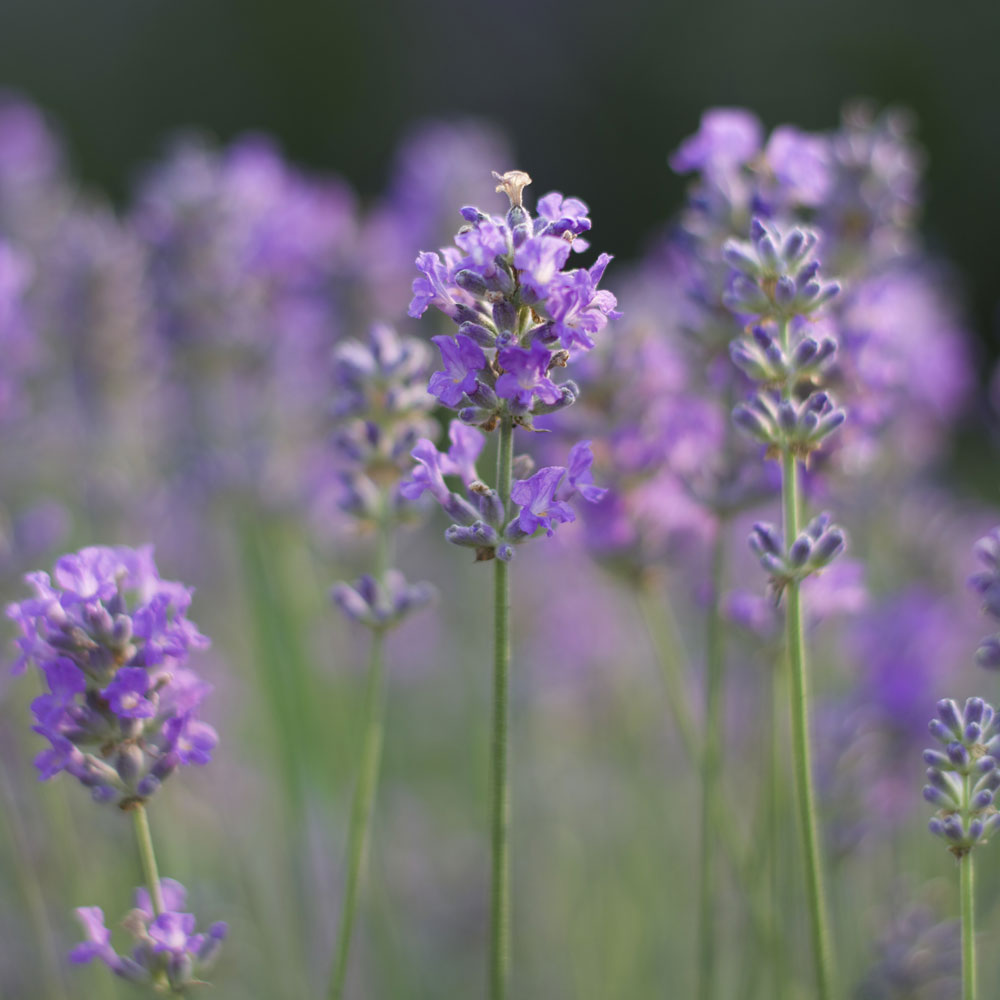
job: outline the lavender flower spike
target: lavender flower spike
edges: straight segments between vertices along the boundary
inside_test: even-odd
[[[178,766],[207,763],[218,739],[213,728],[197,718],[196,710],[211,687],[185,665],[190,651],[206,648],[208,641],[186,617],[192,591],[180,584],[159,578],[151,546],[139,549],[91,547],[58,559],[52,581],[47,573],[31,573],[25,578],[36,596],[8,606],[7,613],[20,627],[20,656],[13,668],[17,674],[34,662],[43,676],[47,690],[32,703],[36,731],[52,744],[35,761],[43,781],[64,770],[82,783],[98,802],[115,801],[124,808],[145,801]]]
[[[950,698],[938,702],[937,715],[929,724],[931,734],[943,748],[924,750],[928,782],[923,791],[924,799],[938,809],[929,823],[929,832],[944,839],[959,863],[962,936],[962,1000],[976,1000],[975,913],[973,889],[973,848],[986,843],[1000,827],[1000,816],[993,802],[1000,784],[997,755],[1000,751],[1000,720],[994,707],[979,698],[969,698],[962,709]]]
[[[477,561],[494,563],[493,701],[491,775],[491,892],[489,1000],[507,1000],[510,944],[508,724],[510,645],[510,563],[515,545],[576,518],[567,500],[575,494],[596,503],[605,493],[591,481],[589,442],[571,451],[569,468],[550,466],[515,481],[515,428],[536,429],[532,420],[574,404],[580,391],[574,382],[556,383],[551,376],[581,352],[591,350],[610,319],[617,317],[615,296],[598,286],[611,257],[602,253],[589,268],[565,269],[571,254],[589,247],[580,237],[592,228],[585,203],[554,192],[542,198],[533,217],[523,195],[532,178],[526,172],[517,170],[494,175],[510,206],[504,217],[490,215],[471,205],[459,210],[466,224],[455,236],[455,247],[418,256],[410,316],[419,316],[433,303],[459,326],[452,347],[437,339],[447,370],[436,375],[428,390],[458,412],[451,426],[453,448],[444,456],[426,439],[412,451],[420,466],[400,490],[411,499],[429,491],[454,520],[444,533],[447,542],[474,549]],[[499,429],[495,480],[484,483],[455,452],[463,424],[480,437],[471,450],[478,456],[485,435]],[[444,477],[460,474],[468,496],[454,493]]]
[[[939,808],[929,825],[930,831],[946,840],[952,853],[961,858],[978,844],[986,842],[1000,826],[1000,815],[994,805],[994,797],[1000,784],[997,756],[1000,752],[1000,721],[993,707],[979,698],[969,698],[963,709],[950,699],[939,701],[937,716],[929,724],[930,732],[944,750],[924,750],[928,782],[923,791],[925,800]]]

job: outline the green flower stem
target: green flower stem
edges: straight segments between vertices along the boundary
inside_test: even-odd
[[[772,945],[771,957],[772,975],[772,991],[774,1000],[784,1000],[787,994],[788,964],[787,950],[782,945],[783,936],[780,882],[783,832],[781,782],[784,754],[781,738],[782,734],[779,722],[783,706],[783,671],[779,662],[771,673],[770,735],[767,769],[767,863],[768,871],[770,928]]]
[[[819,844],[809,738],[809,700],[800,588],[799,581],[794,581],[787,586],[786,633],[788,656],[791,729],[793,756],[793,766],[799,824],[806,872],[806,884],[818,1000],[829,1000],[832,996],[832,968],[829,943],[827,905]],[[783,456],[782,492],[786,546],[792,542],[799,532],[798,501],[798,468],[795,456],[786,450]]]
[[[723,724],[723,686],[725,659],[724,637],[720,603],[725,565],[726,520],[720,517],[713,547],[711,569],[712,596],[707,616],[706,635],[705,737],[701,758],[702,792],[700,822],[699,915],[697,997],[701,1000],[710,1000],[714,996],[716,962],[715,945],[717,937],[716,916],[717,879],[715,861],[716,840],[715,831],[725,824],[725,820],[714,815],[716,804],[721,800],[720,777],[721,732]],[[713,823],[714,818],[722,819],[720,824]]]
[[[794,777],[799,825],[806,871],[806,884],[817,987],[817,1000],[830,1000],[832,993],[832,966],[829,942],[829,921],[818,835],[809,735],[809,699],[800,587],[800,581],[793,581],[787,586],[786,629]],[[790,546],[800,531],[800,496],[797,458],[788,447],[782,453],[782,500],[785,546]],[[782,347],[787,356],[790,350],[789,322],[785,320],[780,323],[779,332]],[[790,399],[795,391],[790,378],[782,388],[782,399]]]
[[[135,803],[130,810],[133,816],[135,834],[144,880],[148,889],[154,916],[158,916],[165,911],[159,875],[149,827],[147,812],[144,803]]]
[[[976,990],[975,931],[973,849],[970,848],[959,860],[962,957],[962,1000],[975,1000]],[[971,798],[971,776],[965,775],[963,781],[963,798],[966,811]]]
[[[372,634],[365,716],[365,734],[360,773],[355,788],[352,804],[348,846],[348,874],[342,909],[336,960],[331,978],[329,996],[334,1000],[342,997],[345,986],[350,948],[357,907],[358,890],[362,872],[365,866],[374,803],[379,776],[383,739],[386,690],[382,652],[384,637],[384,629],[374,629]]]
[[[510,661],[510,597],[509,564],[502,559],[494,559],[494,662],[491,801],[492,824],[491,847],[492,864],[491,887],[491,929],[489,971],[489,1000],[506,1000],[510,967],[510,869],[508,840],[510,817],[510,798],[508,776],[508,680]],[[497,491],[505,513],[509,510],[513,459],[513,419],[505,414],[500,423],[497,463]]]
[[[345,990],[350,950],[357,909],[360,882],[366,865],[374,805],[379,780],[384,734],[384,723],[386,707],[386,684],[383,653],[385,628],[372,628],[365,712],[365,729],[360,771],[353,794],[348,841],[348,869],[339,930],[337,953],[330,980],[329,993],[330,1000],[340,1000]],[[376,528],[376,547],[374,573],[377,582],[383,583],[392,559],[393,529],[388,497],[384,497]]]

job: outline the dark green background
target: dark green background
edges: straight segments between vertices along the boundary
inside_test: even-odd
[[[990,354],[994,354],[998,272],[995,235],[1000,221],[1000,130],[998,126],[1000,5],[900,0],[659,3],[654,2],[418,0],[345,4],[331,0],[1,0],[0,5],[0,80],[39,102],[62,124],[83,177],[122,198],[142,164],[156,157],[167,135],[181,127],[199,125],[227,138],[251,128],[276,133],[293,159],[342,172],[367,196],[384,183],[390,151],[404,125],[417,117],[469,111],[493,118],[511,133],[540,190],[557,187],[591,202],[602,247],[630,257],[641,248],[644,235],[678,203],[683,184],[666,167],[665,156],[695,125],[703,107],[737,103],[756,109],[770,126],[787,120],[811,129],[831,126],[844,100],[859,96],[911,106],[919,115],[921,137],[929,151],[927,226],[932,245],[957,261],[966,279],[974,322]]]

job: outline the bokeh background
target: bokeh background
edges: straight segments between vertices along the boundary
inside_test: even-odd
[[[951,263],[947,293],[961,315],[976,392],[947,422],[931,462],[860,490],[847,516],[873,598],[849,627],[836,617],[815,634],[821,779],[843,979],[860,998],[949,1000],[954,988],[956,899],[949,856],[927,835],[920,797],[922,723],[940,694],[996,696],[996,680],[970,664],[985,625],[965,587],[972,541],[996,520],[995,434],[988,387],[997,350],[1000,141],[995,54],[1000,8],[980,2],[958,12],[921,2],[724,4],[379,2],[359,4],[255,0],[5,0],[0,15],[0,86],[39,107],[64,145],[73,182],[131,219],[178,134],[196,132],[222,147],[251,131],[272,137],[294,167],[346,181],[345,216],[383,206],[400,175],[400,141],[426,120],[472,115],[496,130],[476,148],[501,150],[535,177],[535,195],[555,188],[586,199],[595,222],[595,248],[615,253],[623,274],[682,201],[686,183],[666,161],[709,105],[746,105],[768,124],[830,130],[850,98],[911,109],[926,160],[923,235],[932,254]],[[211,485],[175,504],[185,467],[160,491],[156,455],[137,459],[136,444],[170,408],[130,425],[119,405],[93,415],[96,449],[114,443],[137,482],[85,446],[88,424],[58,391],[91,369],[110,398],[135,400],[159,374],[114,351],[144,327],[142,304],[120,311],[135,255],[109,225],[96,271],[109,280],[114,323],[60,356],[35,405],[50,416],[8,443],[4,600],[24,594],[18,575],[79,544],[155,541],[163,575],[197,585],[192,616],[215,643],[200,667],[217,688],[204,709],[223,739],[211,767],[173,779],[151,809],[163,872],[189,884],[201,920],[227,919],[232,936],[214,976],[213,997],[318,997],[339,912],[348,806],[361,733],[366,637],[333,614],[328,586],[367,568],[368,549],[274,505],[286,464],[268,465],[267,495]],[[692,995],[698,785],[665,704],[654,639],[669,653],[676,639],[647,632],[633,594],[569,543],[519,553],[514,718],[515,996],[564,1000]],[[486,922],[489,582],[461,550],[444,550],[440,519],[401,541],[400,563],[442,590],[441,604],[394,639],[385,771],[352,982],[353,997],[432,1000],[480,995]],[[93,805],[67,778],[38,786],[30,764],[40,741],[28,731],[31,683],[3,684],[0,717],[4,817],[0,830],[0,996],[125,998],[131,992],[99,969],[68,970],[59,956],[80,937],[70,908],[98,903],[114,921],[138,874],[121,816]],[[734,829],[758,846],[765,819],[756,781],[768,751],[766,679],[775,648],[766,630],[734,631],[727,767]],[[769,997],[768,959],[751,932],[739,880],[724,876],[722,996]],[[794,981],[808,981],[791,815],[776,834],[791,863],[773,878]],[[667,583],[688,649],[692,704],[699,702],[704,597],[698,568]],[[983,863],[980,888],[984,937],[1000,930],[999,877]],[[14,515],[44,501],[41,541],[20,553]],[[338,313],[331,339],[363,334],[369,316],[356,302]],[[171,375],[218,374],[221,358],[193,353]],[[758,569],[743,555],[734,558],[731,584],[758,585]],[[984,948],[984,988],[1000,983],[1000,960]],[[891,717],[901,688],[912,695],[901,720]],[[431,320],[405,327],[426,337],[443,329]],[[183,433],[164,452],[191,458]],[[499,208],[484,172],[480,204]],[[74,244],[49,259],[72,269]],[[732,551],[744,552],[742,523],[732,528]],[[247,400],[239,382],[218,398]],[[747,862],[765,868],[763,846]]]
[[[918,118],[920,139],[929,151],[926,215],[929,238],[958,263],[967,283],[977,329],[993,355],[996,351],[997,270],[994,239],[1000,219],[1000,202],[992,196],[1000,169],[1000,132],[995,101],[1000,79],[992,48],[1000,28],[1000,10],[988,3],[963,4],[961,17],[927,0],[844,0],[836,5],[788,0],[753,6],[730,2],[675,4],[625,0],[613,7],[591,0],[537,4],[514,0],[499,7],[448,0],[352,4],[297,0],[276,5],[266,0],[151,0],[143,4],[106,0],[81,8],[56,0],[7,0],[0,16],[0,65],[4,82],[32,97],[61,124],[82,177],[122,200],[132,188],[138,168],[156,158],[169,134],[194,125],[226,140],[251,129],[276,135],[293,161],[342,174],[366,197],[383,191],[398,137],[416,118],[461,113],[487,117],[511,136],[522,167],[536,176],[538,188],[585,191],[613,253],[635,255],[655,222],[677,208],[684,183],[665,168],[666,157],[709,105],[753,107],[768,125],[788,121],[817,130],[835,121],[845,100],[861,97],[912,108]]]

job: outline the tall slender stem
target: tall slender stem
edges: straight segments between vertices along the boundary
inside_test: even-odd
[[[974,887],[973,851],[971,847],[964,855],[959,858],[962,956],[962,1000],[975,1000],[976,990]],[[968,810],[971,797],[971,778],[967,774],[963,779],[963,807]]]
[[[811,753],[809,742],[809,687],[806,672],[806,654],[802,623],[802,601],[799,580],[793,580],[787,587],[787,605],[785,609],[785,636],[787,645],[792,738],[792,766],[795,776],[795,793],[806,873],[806,884],[818,1000],[830,1000],[832,993],[829,922],[816,816],[816,794],[813,786]],[[799,461],[787,446],[781,455],[781,501],[786,546],[790,546],[799,532]],[[781,345],[787,356],[790,348],[788,320],[780,324]],[[795,387],[790,378],[782,389],[782,398],[790,399]]]
[[[374,802],[379,774],[383,740],[385,699],[385,682],[382,650],[385,630],[375,629],[372,634],[365,713],[366,723],[360,772],[354,789],[349,832],[347,881],[342,908],[337,953],[329,994],[332,1000],[342,997],[345,986],[350,948],[356,915],[359,884],[366,860]]]
[[[489,997],[493,1000],[504,1000],[507,994],[510,965],[510,871],[508,837],[510,817],[510,800],[508,778],[508,679],[510,660],[510,591],[508,563],[500,559],[494,559],[494,665],[491,798],[492,820],[491,932],[489,972]],[[506,515],[509,508],[513,458],[513,419],[506,415],[501,419],[497,463],[497,491]]]
[[[791,727],[794,775],[799,825],[806,870],[806,884],[815,967],[818,1000],[829,1000],[832,995],[832,971],[829,941],[827,907],[820,851],[812,773],[809,731],[809,700],[800,588],[799,581],[794,581],[787,586],[786,635],[788,654]],[[786,451],[783,457],[782,491],[786,545],[791,543],[799,532],[798,503],[798,470],[795,456]]]
[[[782,1000],[787,994],[787,953],[783,945],[782,911],[780,904],[782,841],[783,825],[781,821],[782,811],[781,780],[784,755],[782,744],[782,728],[779,723],[783,702],[783,665],[779,660],[771,672],[769,741],[767,771],[767,848],[768,882],[770,897],[768,909],[773,948],[771,948],[772,988],[774,1000]]]
[[[165,911],[160,880],[145,805],[137,802],[131,808],[137,845],[144,879],[149,893],[154,916],[158,916]]]
[[[344,993],[361,879],[366,865],[374,805],[379,779],[383,743],[386,702],[386,684],[383,653],[385,628],[372,628],[365,711],[365,728],[360,770],[353,793],[348,841],[348,869],[339,930],[337,953],[330,980],[329,993],[331,1000],[340,1000]],[[384,497],[376,527],[376,547],[374,573],[377,582],[383,583],[392,559],[392,530],[388,499]]]
[[[719,786],[722,715],[724,706],[722,696],[725,652],[721,614],[721,592],[723,583],[726,521],[720,517],[713,547],[711,577],[712,594],[707,616],[706,631],[705,737],[701,760],[702,793],[700,822],[699,925],[697,996],[702,1000],[711,1000],[715,992],[716,892],[716,841],[713,821],[716,802],[720,799]]]

